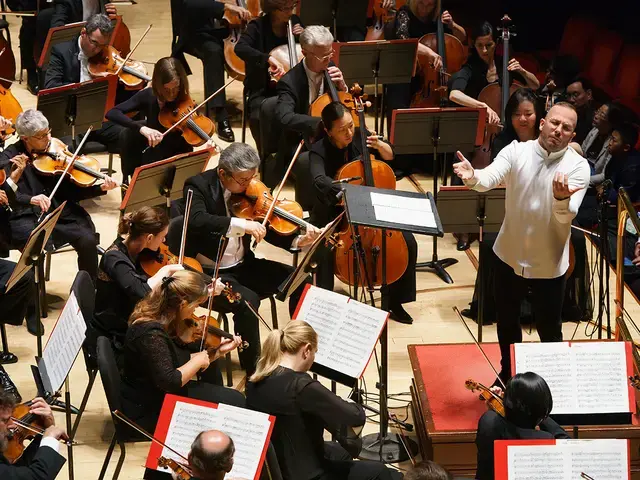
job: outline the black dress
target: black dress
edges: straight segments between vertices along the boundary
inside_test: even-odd
[[[385,479],[402,478],[379,462],[353,461],[353,456],[359,449],[359,443],[351,428],[364,425],[366,418],[364,410],[360,405],[343,400],[304,372],[297,372],[285,367],[279,367],[274,373],[257,383],[247,382],[247,406],[252,409],[277,416],[271,440],[276,452],[284,480],[298,480]],[[335,434],[340,445],[332,442],[324,442],[323,434],[325,430]]]
[[[126,415],[148,431],[154,431],[164,399],[165,392],[216,403],[224,403],[241,407],[245,406],[244,397],[236,390],[224,388],[220,385],[203,381],[191,381],[183,386],[181,372],[177,369],[190,360],[190,351],[186,348],[179,348],[169,336],[161,324],[155,321],[137,322],[130,326],[126,334],[121,393],[123,410]],[[216,366],[212,364],[205,372]]]
[[[106,119],[125,128],[120,136],[121,144],[121,157],[123,173],[123,178],[127,179],[138,166],[148,164],[180,154],[192,151],[192,147],[185,141],[179,131],[175,130],[164,137],[160,144],[143,152],[148,145],[147,139],[139,133],[143,125],[163,133],[167,129],[160,124],[158,117],[160,112],[159,103],[151,88],[145,88],[126,101],[115,106],[107,112]],[[141,121],[132,120],[126,114],[131,112],[138,112],[146,119]],[[167,108],[172,108],[170,103]]]

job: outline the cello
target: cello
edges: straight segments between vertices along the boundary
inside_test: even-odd
[[[383,278],[383,267],[386,271],[386,283],[390,284],[398,280],[406,271],[408,264],[408,248],[402,232],[394,230],[385,230],[368,227],[360,227],[357,232],[346,222],[341,231],[337,233],[338,238],[334,252],[335,275],[343,282],[355,287],[354,262],[354,237],[358,237],[365,261],[364,272],[369,278],[360,277],[359,284],[366,288],[368,285],[381,286]],[[368,150],[365,119],[364,114],[364,104],[361,87],[356,84],[351,90],[361,126],[359,133],[360,148],[362,153],[361,158],[353,161],[340,168],[336,175],[336,180],[346,179],[359,176],[365,179],[363,185],[389,189],[395,189],[396,185],[395,175],[392,169],[385,162],[377,160],[371,158]],[[381,254],[383,235],[386,235],[386,266],[383,266]]]
[[[320,117],[324,108],[329,104],[333,102],[340,102],[352,112],[355,127],[360,126],[360,117],[357,110],[356,103],[352,94],[342,91],[338,91],[330,77],[328,70],[323,71],[324,81],[327,86],[327,92],[319,96],[309,107],[309,115],[315,117]]]
[[[382,0],[372,0],[373,5],[370,5],[372,24],[367,28],[367,32],[365,37],[365,41],[384,40],[384,31],[387,25],[395,21],[396,16],[399,9],[406,4],[406,0],[396,0],[395,7],[385,8],[382,5]]]
[[[275,58],[283,67],[285,73],[287,72],[301,61],[304,57],[299,43],[296,43],[293,31],[293,27],[291,19],[289,19],[287,25],[287,45],[281,45],[272,49],[269,55]],[[272,82],[275,81],[275,82],[279,81],[281,77],[277,77],[270,73]]]
[[[460,40],[453,35],[444,32],[444,26],[442,20],[442,12],[437,15],[437,34],[430,33],[420,38],[419,43],[424,45],[437,52],[442,60],[442,66],[437,70],[428,64],[424,65],[424,61],[419,55],[418,60],[421,69],[420,73],[422,88],[412,97],[411,108],[417,108],[434,107],[438,106],[443,107],[448,104],[448,82],[450,74],[459,71],[466,60],[466,54],[465,49]]]
[[[235,52],[235,47],[246,27],[246,22],[240,19],[236,14],[226,11],[224,15],[224,20],[229,28],[229,35],[224,40],[224,48],[225,68],[230,76],[234,76],[243,81],[245,78],[245,64],[243,60],[239,58]],[[224,3],[232,4],[250,11],[252,18],[256,18],[260,12],[259,0],[226,0]]]

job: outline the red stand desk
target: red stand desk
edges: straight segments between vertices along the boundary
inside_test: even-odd
[[[408,351],[413,371],[412,394],[412,412],[422,458],[432,460],[444,466],[455,475],[474,477],[477,453],[475,443],[477,422],[486,409],[484,402],[479,400],[477,392],[471,392],[465,388],[465,381],[470,378],[487,386],[491,385],[495,379],[495,375],[474,343],[460,344],[408,345]],[[631,440],[631,462],[632,478],[640,480],[640,419],[636,413],[633,418],[633,424],[627,425],[579,426],[578,438],[627,438]],[[483,348],[494,366],[499,367],[500,354],[498,343],[483,343]],[[564,428],[572,436],[572,426]],[[603,392],[603,401],[606,401],[606,392]]]

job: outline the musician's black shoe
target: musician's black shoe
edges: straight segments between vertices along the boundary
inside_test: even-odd
[[[395,321],[405,324],[413,324],[413,319],[409,313],[403,308],[401,304],[397,304],[390,307],[390,318]]]
[[[456,247],[458,251],[464,251],[470,248],[470,243],[468,234],[459,234],[457,243],[457,247]]]
[[[10,364],[17,363],[18,359],[18,357],[12,353],[10,352],[0,352],[0,364]]]
[[[34,95],[37,95],[39,90],[38,77],[37,72],[35,71],[28,71],[27,74],[27,88],[30,93]]]
[[[477,310],[472,308],[467,308],[460,311],[461,315],[472,320],[477,320]]]
[[[219,122],[218,121],[217,133],[219,138],[227,142],[231,143],[235,141],[235,138],[233,130],[231,128],[229,120],[224,120]]]
[[[37,325],[33,322],[31,321],[27,321],[27,329],[30,334],[34,336],[38,335],[37,329]],[[44,326],[41,321],[40,324],[41,334],[44,335],[45,329],[44,331]]]
[[[13,395],[17,403],[21,403],[22,398],[17,388],[7,373],[4,368],[0,367],[0,388],[5,392],[9,393]]]

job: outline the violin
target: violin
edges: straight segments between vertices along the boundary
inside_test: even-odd
[[[503,417],[505,417],[505,411],[504,407],[503,398],[493,392],[487,387],[470,379],[465,381],[465,388],[473,392],[478,391],[480,392],[480,398],[487,402],[488,406],[494,411]]]
[[[265,218],[273,203],[274,199],[269,188],[262,182],[254,178],[251,181],[243,194],[232,194],[230,198],[230,210],[235,217],[251,220],[259,221]],[[281,235],[290,235],[296,232],[300,229],[305,230],[310,226],[306,221],[302,220],[303,210],[300,204],[292,200],[281,199],[276,201],[273,210],[273,214],[269,216],[269,225],[272,230]]]
[[[63,142],[56,138],[52,138],[45,152],[32,152],[31,164],[40,173],[44,175],[59,175],[64,173],[69,163],[73,157],[73,153],[69,151],[68,146]],[[84,155],[76,156],[76,158],[68,173],[72,182],[81,187],[90,187],[99,179],[105,180],[107,176],[100,172],[100,166],[98,162],[95,158]]]
[[[304,57],[299,43],[296,43],[293,33],[293,28],[292,21],[290,18],[287,23],[287,44],[278,46],[271,50],[269,54],[270,57],[274,57],[283,67],[285,73],[289,71],[294,66],[298,64]],[[270,73],[271,77],[271,82],[278,82],[282,76],[278,77]]]
[[[237,56],[235,49],[241,35],[246,28],[246,22],[241,20],[237,14],[227,11],[224,13],[224,20],[229,28],[229,36],[224,39],[224,48],[225,68],[230,75],[236,77],[240,80],[244,80],[246,70],[244,61]],[[250,11],[252,19],[257,17],[260,12],[259,0],[224,0],[227,3],[238,6]]]
[[[408,248],[402,232],[394,230],[361,227],[358,231],[366,264],[365,272],[370,272],[371,279],[362,278],[358,279],[366,288],[368,279],[375,286],[381,286],[383,277],[382,272],[386,267],[386,282],[390,284],[398,280],[404,273],[408,265]],[[336,175],[336,180],[344,179],[358,176],[364,179],[364,185],[395,190],[396,184],[395,175],[392,168],[384,162],[372,159],[367,146],[366,130],[364,112],[364,98],[361,88],[357,83],[351,90],[356,105],[361,127],[360,132],[360,147],[362,154],[361,158],[353,161],[340,168]],[[353,246],[355,234],[349,224],[345,220],[342,230],[338,232],[336,246],[334,252],[335,274],[342,282],[355,286],[354,263],[354,250]],[[383,265],[381,253],[383,233],[386,237],[386,266]]]
[[[123,84],[126,90],[138,90],[144,88],[151,79],[143,63],[135,60],[126,60],[121,56],[119,51],[114,46],[106,45],[99,54],[89,59],[89,72],[93,78],[102,77],[108,74],[118,74],[119,81]]]
[[[360,127],[360,118],[357,114],[357,111],[353,96],[349,92],[338,91],[330,77],[328,71],[326,70],[323,72],[324,76],[324,81],[328,88],[327,92],[317,98],[309,107],[309,115],[316,117],[320,117],[324,108],[329,104],[333,102],[340,102],[351,111],[353,118],[355,127]]]
[[[163,468],[167,468],[173,471],[178,480],[189,480],[193,478],[191,474],[188,470],[186,466],[180,464],[173,459],[160,456],[158,459],[158,466]]]
[[[220,328],[218,320],[210,314],[207,322],[207,315],[197,316],[194,314],[189,318],[180,320],[176,323],[173,334],[185,343],[201,342],[205,323],[207,323],[207,328],[206,337],[204,345],[206,350],[211,354],[215,353],[224,338],[233,340],[234,336],[230,333]],[[249,343],[245,341],[237,348],[240,352],[249,347]]]
[[[196,147],[213,141],[211,137],[215,132],[215,126],[212,120],[196,111],[196,103],[189,95],[184,100],[169,104],[165,104],[160,111],[158,119],[160,124],[167,129],[172,128],[177,125],[175,128],[181,131],[183,137],[189,145]],[[179,123],[186,115],[190,115],[186,121]]]

